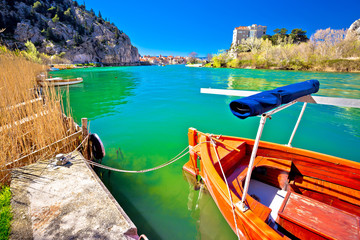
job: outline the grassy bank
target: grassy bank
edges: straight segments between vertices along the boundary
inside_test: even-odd
[[[308,42],[294,43],[291,38],[280,39],[278,43],[274,45],[269,39],[250,39],[243,41],[241,45],[234,46],[228,51],[224,51],[214,56],[211,62],[206,66],[211,67],[246,68],[270,69],[319,71],[356,72],[360,72],[360,41],[358,37],[351,33],[347,34],[342,30],[335,30],[328,29],[324,30],[318,30],[311,38]]]
[[[12,218],[10,202],[11,198],[11,194],[10,189],[11,188],[3,186],[0,190],[0,240],[3,240],[8,239],[10,231],[10,226]]]

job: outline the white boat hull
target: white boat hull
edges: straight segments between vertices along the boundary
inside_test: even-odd
[[[77,84],[83,82],[83,80],[82,78],[70,79],[54,78],[50,78],[52,79],[47,79],[43,81],[39,81],[39,84],[44,87],[45,86],[61,86],[72,85]]]

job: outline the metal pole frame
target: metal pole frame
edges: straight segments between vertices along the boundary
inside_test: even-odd
[[[285,109],[290,106],[296,103],[296,101],[293,101],[285,105],[279,107],[267,113],[262,114],[256,137],[251,155],[246,177],[244,189],[242,196],[241,202],[237,203],[236,205],[244,212],[249,209],[248,208],[245,204],[246,197],[248,190],[252,173],[252,170],[256,156],[260,140],[266,121],[267,117],[271,119],[271,115]]]
[[[294,128],[289,140],[288,144],[287,145],[287,146],[292,147],[291,144],[293,139],[298,127],[301,120],[304,112],[307,105],[307,102],[304,102],[303,106],[300,113],[297,121]]]

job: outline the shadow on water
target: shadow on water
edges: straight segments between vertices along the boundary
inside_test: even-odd
[[[138,231],[138,235],[144,234],[150,239],[161,239],[160,235],[158,234],[156,229],[152,227],[152,226],[134,204],[132,204],[131,200],[127,198],[125,194],[121,193],[121,191],[119,191],[117,187],[112,184],[111,184],[114,174],[111,173],[111,171],[97,168],[96,167],[95,171],[100,177],[102,181],[109,190],[116,198],[117,202],[122,206],[126,206],[126,213],[129,217],[131,219],[135,219],[138,221],[136,222],[141,222],[141,229],[137,224]]]

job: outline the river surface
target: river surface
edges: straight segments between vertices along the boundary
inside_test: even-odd
[[[268,90],[288,84],[311,79],[320,80],[320,90],[317,95],[337,97],[360,98],[360,74],[352,73],[326,73],[266,70],[234,69],[187,68],[183,66],[145,66],[141,67],[111,67],[68,70],[50,73],[55,77],[83,77],[84,83],[69,87],[70,102],[74,118],[79,124],[84,116],[90,120],[90,131],[98,134],[105,145],[106,156],[101,163],[115,168],[138,170],[155,167],[171,159],[188,145],[187,131],[190,126],[203,132],[251,138],[255,138],[260,118],[256,117],[241,120],[232,115],[228,105],[235,97],[201,94],[200,88],[238,89],[247,90]],[[138,233],[147,235],[150,240],[165,239],[236,239],[236,236],[225,221],[211,197],[206,191],[195,191],[182,172],[182,165],[189,160],[187,156],[169,166],[153,172],[138,174],[97,171],[102,180],[116,199],[138,228]],[[343,108],[331,106],[309,104],[293,141],[293,146],[328,154],[360,162],[359,152],[360,142],[360,109]],[[286,145],[302,105],[298,104],[276,114],[266,124],[262,139]],[[66,88],[60,88],[66,94]]]

